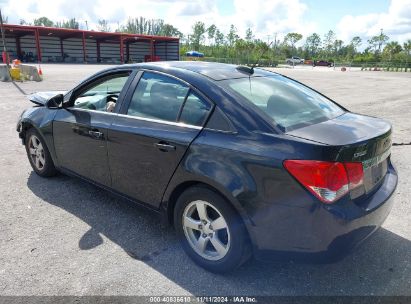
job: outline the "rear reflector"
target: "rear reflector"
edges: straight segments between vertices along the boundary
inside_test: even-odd
[[[349,192],[351,190],[363,184],[363,172],[362,163],[353,163],[331,162],[308,160],[284,160],[284,166],[291,175],[296,178],[299,182],[324,203],[332,203],[334,202]]]

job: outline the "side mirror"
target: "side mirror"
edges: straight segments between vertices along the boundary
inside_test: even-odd
[[[49,108],[56,109],[54,108],[59,108],[62,104],[64,100],[64,98],[63,94],[59,94],[49,99],[46,103],[46,107]]]

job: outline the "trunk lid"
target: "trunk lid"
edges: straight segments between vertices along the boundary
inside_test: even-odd
[[[352,113],[346,113],[333,119],[287,132],[287,134],[325,144],[335,146],[339,146],[348,145],[364,141],[385,134],[391,130],[391,125],[387,122],[381,119]]]
[[[381,119],[352,113],[346,113],[331,120],[287,132],[288,136],[289,135],[324,144],[335,151],[333,160],[343,162],[362,162],[364,174],[364,186],[352,190],[351,197],[355,198],[365,194],[369,193],[381,183],[387,172],[389,161],[391,145],[391,137],[392,129],[391,124]]]

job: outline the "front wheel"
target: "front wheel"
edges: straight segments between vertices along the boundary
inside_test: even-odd
[[[192,187],[185,191],[179,198],[176,204],[174,215],[174,220],[177,232],[185,251],[195,263],[209,271],[217,273],[222,273],[230,271],[238,267],[246,261],[251,255],[250,247],[247,232],[241,218],[231,205],[227,203],[225,199],[215,192],[210,189],[203,187]]]
[[[51,157],[48,149],[45,142],[39,133],[39,132],[32,128],[27,131],[25,141],[26,151],[31,165],[34,171],[39,175],[43,177],[48,177],[56,175],[57,171],[55,168],[53,161]]]

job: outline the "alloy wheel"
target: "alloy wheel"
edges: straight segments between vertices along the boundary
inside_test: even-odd
[[[226,221],[219,210],[210,203],[200,200],[189,203],[183,213],[182,221],[184,233],[188,242],[195,252],[205,259],[214,261],[222,259],[226,255],[230,248],[230,232]]]
[[[40,171],[44,168],[46,162],[45,157],[44,149],[42,144],[38,137],[34,135],[31,135],[29,139],[29,152],[32,162],[36,168]]]

